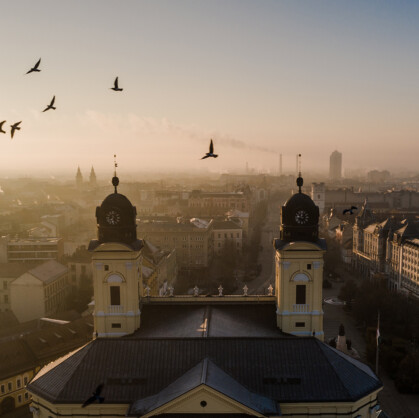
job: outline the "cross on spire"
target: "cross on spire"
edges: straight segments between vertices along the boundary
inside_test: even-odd
[[[298,163],[299,177],[297,179],[297,185],[299,188],[299,193],[301,193],[301,188],[303,184],[303,179],[301,173],[301,154],[298,154]]]
[[[116,154],[114,154],[114,177],[112,179],[112,183],[115,189],[115,193],[117,193],[117,187],[119,183],[119,178],[117,176],[116,169],[118,165],[117,166],[116,158]]]

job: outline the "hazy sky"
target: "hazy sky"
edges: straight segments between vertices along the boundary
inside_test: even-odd
[[[93,163],[98,172],[112,167],[113,153],[117,153],[120,170],[165,169],[231,170],[245,167],[246,161],[255,168],[278,169],[278,153],[282,151],[284,169],[294,169],[296,152],[303,153],[303,167],[328,170],[329,154],[336,149],[342,152],[344,167],[418,169],[419,150],[419,1],[257,1],[233,0],[189,1],[169,0],[165,1],[3,0],[1,4],[1,38],[0,121],[6,119],[7,135],[1,134],[1,176],[9,170],[30,174],[42,170],[75,172],[78,164],[86,174]],[[217,160],[198,160],[206,151],[211,137],[220,156]],[[21,120],[21,130],[10,140],[9,124]],[[23,75],[42,56],[41,72]],[[57,110],[41,113],[55,94]],[[117,75],[124,92],[110,90]]]

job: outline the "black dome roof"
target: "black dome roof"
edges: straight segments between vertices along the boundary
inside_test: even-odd
[[[310,210],[310,209],[315,210],[316,206],[312,199],[307,195],[303,193],[299,192],[291,196],[287,201],[284,206],[288,209],[292,209],[303,208]]]
[[[101,208],[107,210],[105,209],[112,208],[117,208],[122,211],[127,211],[132,212],[133,208],[134,208],[129,200],[126,196],[119,193],[113,193],[109,195],[102,201]]]

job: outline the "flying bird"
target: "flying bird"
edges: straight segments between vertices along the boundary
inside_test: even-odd
[[[41,60],[41,57],[38,62],[34,65],[34,67],[29,70],[26,74],[28,74],[32,72],[38,72],[42,71],[38,68],[40,64]]]
[[[117,76],[114,82],[114,87],[111,88],[112,90],[117,91],[123,91],[123,89],[121,88],[119,88],[118,83],[118,78]]]
[[[103,389],[104,385],[105,384],[100,384],[95,390],[92,394],[92,396],[85,401],[82,406],[84,408],[89,405],[93,403],[97,400],[101,403],[105,402],[104,401],[104,397],[101,397],[100,395]]]
[[[3,128],[3,124],[7,121],[5,120],[1,122],[0,123],[0,133],[7,133],[1,128]]]
[[[12,125],[10,125],[11,127],[11,138],[13,138],[15,130],[20,130],[21,128],[20,129],[19,124],[23,121],[18,121],[20,122],[17,122]]]
[[[51,101],[51,103],[42,111],[44,112],[50,109],[56,110],[56,107],[53,106],[55,101],[55,95]]]
[[[350,206],[352,207],[349,209],[344,209],[343,211],[343,215],[344,215],[349,212],[349,214],[351,214],[352,215],[354,210],[357,210],[358,208],[354,206]]]
[[[213,142],[212,138],[210,144],[209,148],[209,152],[203,157],[200,159],[205,159],[211,157],[216,158],[219,156],[215,154],[214,153],[214,149]]]

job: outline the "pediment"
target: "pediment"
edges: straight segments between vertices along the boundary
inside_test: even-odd
[[[161,406],[142,416],[149,417],[161,414],[245,414],[257,417],[263,417],[266,416],[244,405],[204,384],[196,388]]]

